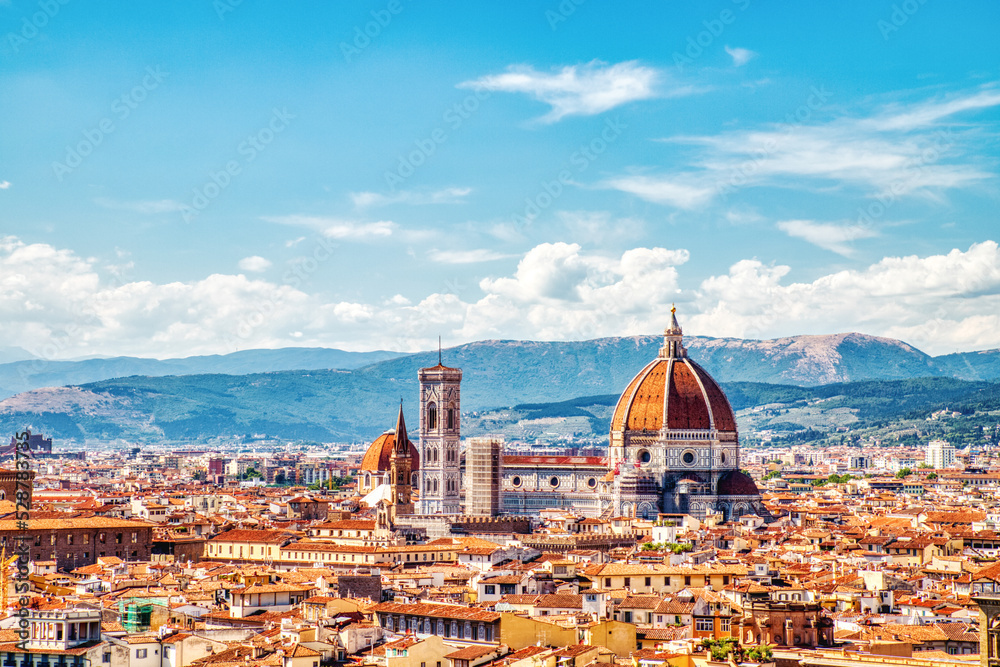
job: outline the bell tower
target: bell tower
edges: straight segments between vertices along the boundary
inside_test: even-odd
[[[460,385],[462,377],[462,370],[443,366],[439,349],[439,362],[436,366],[420,369],[418,374],[420,386],[420,427],[419,514],[457,514],[461,512],[460,503],[461,479],[459,453],[460,429]]]

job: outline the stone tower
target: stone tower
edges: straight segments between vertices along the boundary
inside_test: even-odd
[[[460,385],[463,371],[442,365],[439,353],[439,362],[437,366],[420,369],[418,376],[420,384],[420,438],[419,513],[424,514],[459,514],[461,483],[459,452],[460,430]]]
[[[390,457],[390,479],[392,506],[392,518],[402,515],[413,514],[411,469],[412,463],[409,440],[408,440],[401,401],[395,429],[395,438],[392,453]]]

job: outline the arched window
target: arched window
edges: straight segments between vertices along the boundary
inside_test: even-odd
[[[427,426],[428,430],[432,430],[437,428],[437,409],[435,403],[429,403],[427,410]]]
[[[447,429],[451,430],[455,428],[455,410],[453,406],[452,406],[447,409]]]

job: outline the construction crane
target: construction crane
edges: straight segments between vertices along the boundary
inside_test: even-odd
[[[8,574],[9,566],[17,561],[19,557],[16,553],[9,558],[6,557],[6,550],[5,546],[0,551],[0,611],[6,614],[9,594],[10,578]]]

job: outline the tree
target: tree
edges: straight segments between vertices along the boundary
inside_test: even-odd
[[[898,479],[903,479],[911,475],[914,472],[910,468],[906,467],[899,470],[894,476]]]
[[[936,473],[932,472],[933,473],[928,474],[926,478],[928,480],[934,480],[938,478],[938,476]]]
[[[925,462],[921,462],[917,467],[919,468],[917,469],[928,469],[933,467],[929,464]]]
[[[755,662],[770,662],[773,658],[773,652],[771,646],[767,645],[762,645],[748,649],[745,653],[745,657],[748,661]]]

